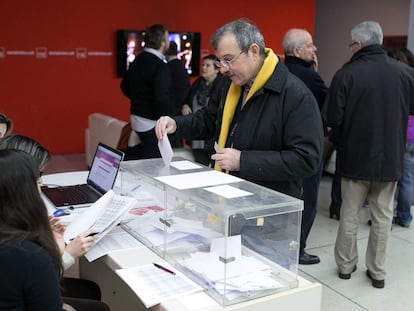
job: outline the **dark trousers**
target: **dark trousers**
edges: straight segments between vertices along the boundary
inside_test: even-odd
[[[332,178],[331,192],[331,196],[330,213],[333,214],[340,215],[340,210],[342,202],[341,185],[341,176],[339,175],[335,172],[335,173]]]
[[[136,158],[134,157],[136,159],[160,158],[161,156],[158,146],[158,140],[155,134],[155,130],[151,128],[151,130],[144,132],[137,132],[138,135],[141,141],[141,143],[137,146],[136,151]]]
[[[306,241],[307,239],[315,219],[317,210],[317,206],[319,186],[322,173],[322,169],[323,165],[321,164],[317,172],[313,175],[309,177],[304,179],[303,184],[303,193],[304,209],[302,212],[301,235],[300,236],[300,255],[302,255],[306,246]]]

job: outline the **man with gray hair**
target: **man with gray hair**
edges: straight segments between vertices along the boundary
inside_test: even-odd
[[[174,117],[163,116],[157,121],[156,133],[159,140],[166,134],[180,135],[190,140],[214,138],[217,144],[216,152],[211,158],[215,163],[215,169],[235,175],[250,181],[293,196],[302,197],[302,179],[315,173],[321,161],[323,136],[321,116],[315,98],[307,87],[296,77],[292,75],[271,49],[265,47],[264,38],[256,26],[246,19],[239,19],[228,23],[216,30],[211,39],[211,45],[218,59],[215,64],[223,75],[231,79],[231,84],[212,95],[207,106],[190,115]]]
[[[322,153],[323,134],[321,116],[315,99],[310,90],[297,77],[290,73],[286,67],[271,49],[265,47],[264,38],[256,26],[245,19],[239,19],[221,26],[212,36],[211,45],[218,59],[215,64],[223,75],[232,81],[210,97],[208,104],[194,113],[184,116],[172,117],[162,117],[157,121],[156,133],[159,140],[166,134],[182,135],[189,140],[214,138],[217,146],[216,153],[211,156],[215,169],[234,175],[277,191],[298,197],[302,197],[302,180],[316,172],[320,164]],[[264,222],[250,219],[240,223],[240,230],[232,231],[232,234],[241,234],[243,243],[247,243],[266,257],[274,259],[280,256],[281,250],[277,243],[262,236],[264,241],[258,243],[258,236],[277,230],[279,224],[277,217],[269,216]],[[284,227],[283,230],[294,229]]]
[[[316,53],[317,49],[309,32],[304,29],[293,28],[287,31],[283,39],[282,44],[285,56],[285,64],[288,68],[290,72],[302,80],[311,91],[317,101],[320,110],[322,111],[328,89],[317,71],[317,67],[318,63]],[[303,179],[303,192],[304,208],[302,215],[299,264],[316,264],[320,262],[319,257],[305,252],[306,242],[315,219],[317,211],[317,205],[320,180],[322,173],[323,161],[321,161],[318,171],[311,176]]]
[[[358,259],[357,245],[358,213],[366,197],[369,202],[372,222],[366,252],[367,275],[373,287],[383,288],[385,284],[385,265],[386,251],[393,215],[393,201],[397,182],[401,176],[405,144],[408,115],[414,113],[414,77],[409,67],[387,56],[386,51],[382,48],[383,32],[378,22],[366,21],[355,26],[351,32],[351,42],[349,46],[353,54],[350,60],[334,76],[328,94],[327,122],[335,133],[337,152],[336,168],[342,179],[342,203],[339,228],[335,248],[335,258],[341,279],[350,279],[351,273],[356,270]]]

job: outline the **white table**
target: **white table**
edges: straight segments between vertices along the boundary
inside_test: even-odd
[[[244,311],[272,311],[276,310],[303,311],[319,311],[321,307],[322,286],[318,283],[312,283],[299,276],[299,287],[290,290],[245,302],[232,305],[225,307],[221,306],[203,292],[165,301],[151,309],[161,311],[231,311],[235,310]],[[102,300],[110,306],[112,311],[139,310],[147,310],[132,290],[115,273],[116,269],[132,267],[147,264],[153,262],[163,262],[160,257],[147,248],[138,248],[113,252],[93,262],[89,263],[85,258],[81,258],[79,266],[80,272],[80,277],[95,281],[100,285],[102,293]],[[87,171],[80,171],[45,175],[43,179],[43,184],[68,185],[85,183],[88,173]],[[85,210],[81,208],[73,211],[71,215],[62,217],[63,222],[69,222]],[[46,200],[46,204],[51,214],[55,210],[52,204]],[[120,190],[120,183],[118,178],[114,188],[115,192]]]
[[[273,311],[278,310],[301,311],[305,310],[310,311],[320,311],[321,305],[322,286],[318,283],[312,283],[299,276],[299,287],[279,293],[224,307],[220,305],[203,292],[165,301],[150,309],[156,311],[233,311],[237,310],[242,311]],[[132,267],[161,261],[160,257],[147,248],[142,248],[114,252],[91,263],[84,259],[80,260],[80,273],[81,277],[93,280],[101,286],[103,300],[110,306],[112,311],[139,310],[147,310],[130,288],[115,274],[116,269]]]

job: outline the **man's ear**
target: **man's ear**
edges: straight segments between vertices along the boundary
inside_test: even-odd
[[[293,56],[298,57],[300,56],[299,52],[300,48],[294,47],[296,48],[293,48],[292,52]]]
[[[259,58],[260,54],[260,49],[258,45],[254,43],[248,48],[250,49],[246,52],[249,53],[250,50],[250,52],[254,59],[255,59]]]

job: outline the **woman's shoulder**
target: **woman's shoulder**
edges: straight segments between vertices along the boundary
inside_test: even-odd
[[[32,261],[36,259],[43,259],[49,257],[48,253],[38,244],[30,240],[20,238],[16,238],[8,241],[4,243],[0,246],[0,253],[7,253],[23,260],[29,259]]]

